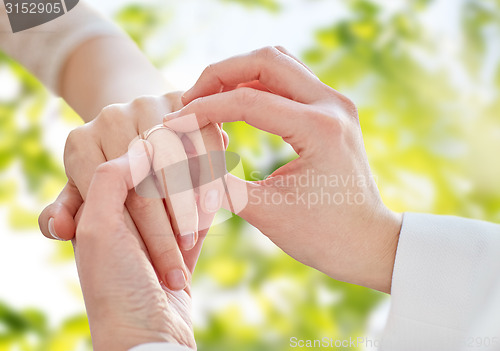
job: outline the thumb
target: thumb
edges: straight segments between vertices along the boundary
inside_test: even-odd
[[[75,236],[76,226],[74,218],[83,202],[83,200],[78,190],[71,179],[69,180],[58,197],[55,202],[47,206],[40,215],[38,221],[41,232],[48,238],[65,241],[70,240]]]
[[[229,173],[224,178],[225,194],[222,205],[223,208],[239,216],[254,226],[259,228],[273,216],[272,205],[272,195],[278,191],[274,186],[269,185],[264,182],[252,182],[243,180]]]

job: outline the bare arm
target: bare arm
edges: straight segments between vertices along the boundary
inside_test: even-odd
[[[116,103],[124,103],[130,101],[139,96],[148,95],[161,95],[171,90],[159,71],[151,64],[132,41],[125,36],[106,36],[94,38],[83,43],[71,54],[63,67],[60,78],[60,92],[65,101],[87,122],[93,119],[105,106]]]
[[[107,105],[120,102],[124,103],[142,95],[161,95],[170,90],[162,76],[147,59],[129,37],[111,22],[82,1],[72,10],[62,16],[44,24],[21,32],[13,33],[9,24],[9,20],[4,4],[0,1],[0,49],[27,68],[48,88],[65,99],[86,122],[90,121]]]

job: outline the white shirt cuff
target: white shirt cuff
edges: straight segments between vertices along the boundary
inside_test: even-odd
[[[136,346],[130,349],[129,351],[193,351],[192,349],[186,346],[176,344],[168,343],[147,343],[149,344],[144,344]]]
[[[492,273],[499,273],[500,233],[500,226],[480,221],[447,216],[405,213],[398,246],[393,276],[391,310],[382,343],[381,351],[397,350],[414,351],[420,350],[433,351],[461,350],[465,345],[465,338],[473,320],[476,320],[491,290],[488,286],[493,280],[498,282],[498,277]]]

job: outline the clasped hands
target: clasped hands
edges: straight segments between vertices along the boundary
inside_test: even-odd
[[[227,202],[242,201],[247,205],[237,212],[292,257],[336,279],[368,287],[389,293],[402,216],[391,211],[383,204],[369,167],[355,105],[347,98],[324,84],[302,63],[281,47],[268,47],[208,66],[194,86],[183,95],[173,94],[161,97],[142,97],[128,104],[108,106],[95,120],[70,133],[65,152],[65,165],[69,181],[57,200],[41,214],[39,222],[44,236],[68,240],[74,238],[75,254],[95,350],[122,350],[146,342],[167,341],[195,348],[189,313],[189,282],[205,236],[218,208],[229,207]],[[160,170],[169,165],[182,163],[196,155],[224,150],[229,139],[222,130],[222,123],[243,121],[257,128],[281,136],[299,156],[262,181],[248,182],[227,174],[222,181],[214,181],[166,198],[139,196],[133,188],[144,179],[140,186],[162,188]],[[176,172],[181,182],[206,178],[204,167],[190,166]],[[156,128],[144,142],[144,133],[160,123],[169,128]],[[270,197],[286,199],[277,203],[264,200]],[[148,176],[151,170],[156,173],[156,184]],[[333,177],[343,181],[334,183],[325,181]],[[304,203],[303,197],[320,201]],[[310,179],[307,183],[297,181],[300,177]],[[164,187],[176,181],[169,178]]]

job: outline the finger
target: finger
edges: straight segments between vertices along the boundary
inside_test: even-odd
[[[190,273],[190,277],[193,273],[202,249],[203,244],[209,229],[204,229],[199,231],[199,237],[197,241],[195,246],[190,250],[186,251],[187,250],[181,250],[182,255],[186,266],[186,268]]]
[[[218,124],[210,124],[200,130],[185,134],[181,137],[189,160],[192,181],[195,188],[198,212],[198,239],[195,247],[190,250],[181,250],[187,269],[192,273],[198,259],[203,243],[216,212],[221,206],[221,200],[213,199],[213,203],[210,211],[203,207],[203,203],[207,193],[215,188],[218,196],[222,197],[224,189],[222,185],[218,186],[214,186],[214,175],[217,171],[215,162],[211,161],[210,156],[211,152],[223,153],[224,149],[224,143],[220,128]],[[219,166],[219,173],[222,173]]]
[[[73,239],[76,230],[76,226],[74,218],[80,207],[83,202],[83,200],[78,190],[71,180],[69,180],[55,201],[44,209],[40,215],[38,220],[40,229],[44,236],[51,239],[61,240],[64,241]]]
[[[129,190],[133,188],[134,184],[134,180],[143,179],[149,174],[151,166],[151,160],[150,156],[153,152],[152,146],[146,141],[141,141],[136,143],[130,148],[128,153],[119,158],[109,161],[98,166],[91,182],[87,196],[85,207],[86,208],[85,215],[93,221],[100,223],[106,223],[109,217],[123,214],[124,203],[128,195]]]
[[[64,161],[68,177],[78,189],[83,200],[86,200],[90,183],[96,170],[99,165],[106,162],[106,158],[99,146],[101,142],[92,136],[87,129],[88,124],[71,132],[66,144]],[[137,239],[142,250],[148,255],[145,245],[127,209],[123,209],[126,224],[129,229]]]
[[[88,124],[72,131],[68,137],[65,148],[64,155],[64,164],[68,178],[77,188],[83,200],[85,200],[91,180],[98,165],[107,161],[99,147],[98,141],[91,136],[88,130]]]
[[[273,223],[279,215],[275,211],[280,209],[274,205],[269,200],[280,190],[265,181],[252,182],[243,180],[231,174],[227,174],[225,178],[226,191],[222,204],[223,208],[239,216],[251,224],[261,229],[264,223]]]
[[[272,92],[287,98],[304,103],[310,103],[318,100],[327,95],[327,90],[325,84],[318,84],[318,78],[302,65],[288,55],[273,47],[268,47],[246,54],[233,57],[211,65],[207,67],[193,87],[183,95],[183,101],[185,105],[197,98],[222,92],[225,87],[234,87],[242,83],[247,83],[257,80]]]
[[[300,64],[310,72],[313,74],[315,73],[304,63],[300,60],[294,55],[285,48],[281,46],[275,46],[275,48],[284,54],[287,55],[293,59]]]
[[[165,205],[157,190],[152,177],[140,184],[140,193],[147,196],[140,196],[134,191],[130,191],[126,204],[129,215],[135,224],[146,247],[160,280],[173,290],[183,289],[186,285],[188,280],[188,272],[186,268],[166,210]],[[123,146],[128,144],[132,140],[137,139],[139,134],[158,124],[165,112],[182,107],[179,97],[180,93],[166,94],[164,99],[144,97],[136,100],[129,106],[134,110],[122,110],[120,104],[114,107],[117,111],[111,110],[109,118],[104,115],[100,122],[108,129],[122,131],[111,138],[101,138],[101,146],[106,159],[113,159],[124,153]],[[142,118],[128,118],[123,122],[116,118],[116,114],[140,114]],[[184,243],[189,248],[193,247],[194,243]],[[130,121],[137,121],[137,125],[132,125]],[[149,190],[144,188],[149,186]]]
[[[252,81],[252,82],[237,84],[239,85],[235,88],[242,88],[244,87],[267,92],[271,92],[267,87],[258,81]],[[230,88],[232,89],[224,89],[223,92],[228,91],[234,90],[234,88]]]
[[[226,172],[224,153],[224,141],[220,130],[217,124],[209,124],[200,130],[195,130],[186,134],[193,146],[198,164],[198,180],[197,184],[193,184],[198,191],[199,195],[200,204],[199,208],[201,208],[203,213],[211,215],[209,218],[220,209],[224,189],[222,183],[222,178]],[[199,125],[197,121],[194,117],[191,121],[194,125],[191,127],[195,128]],[[209,227],[200,223],[198,228],[206,229]]]
[[[126,205],[131,215],[135,219],[135,223],[147,248],[152,261],[157,271],[159,277],[171,290],[180,290],[185,288],[188,280],[188,271],[186,267],[169,219],[164,206],[160,201],[161,206],[156,205],[160,198],[147,198],[137,194],[133,189],[126,200]],[[153,181],[153,178],[148,178],[144,181]],[[156,184],[152,183],[151,186],[156,188]]]
[[[170,110],[175,111],[179,110],[180,109],[184,106],[181,99],[184,92],[182,91],[173,91],[175,92],[171,92],[164,95],[166,100],[168,100],[168,101],[170,105]]]
[[[130,191],[126,201],[126,205],[131,215],[135,220],[137,228],[141,234],[143,240],[147,247],[152,261],[161,280],[172,290],[181,290],[186,287],[188,279],[188,271],[185,265],[174,234],[171,223],[166,211],[155,183],[155,179],[150,176],[144,178],[140,175],[136,177],[133,171],[132,173],[133,182],[136,189],[140,183],[141,187],[140,194],[135,191]],[[141,143],[140,139],[132,143],[132,147],[137,143]]]
[[[308,108],[304,105],[273,94],[247,88],[243,88],[218,94],[195,100],[181,110],[181,117],[163,122],[166,126],[180,132],[186,132],[191,131],[195,128],[201,128],[211,123],[243,121],[259,129],[281,136],[294,147],[296,152],[300,154],[304,148],[304,144],[310,142],[310,134],[318,131],[314,129],[315,121],[305,117],[308,113]],[[198,127],[194,127],[193,119],[197,119]]]
[[[156,156],[153,161],[153,168],[160,188],[160,192],[165,199],[170,214],[174,232],[179,236],[178,241],[181,248],[185,250],[192,249],[196,243],[198,235],[198,216],[188,160],[182,143],[176,133],[166,128],[158,128],[152,133],[148,135],[148,139],[153,145]]]

